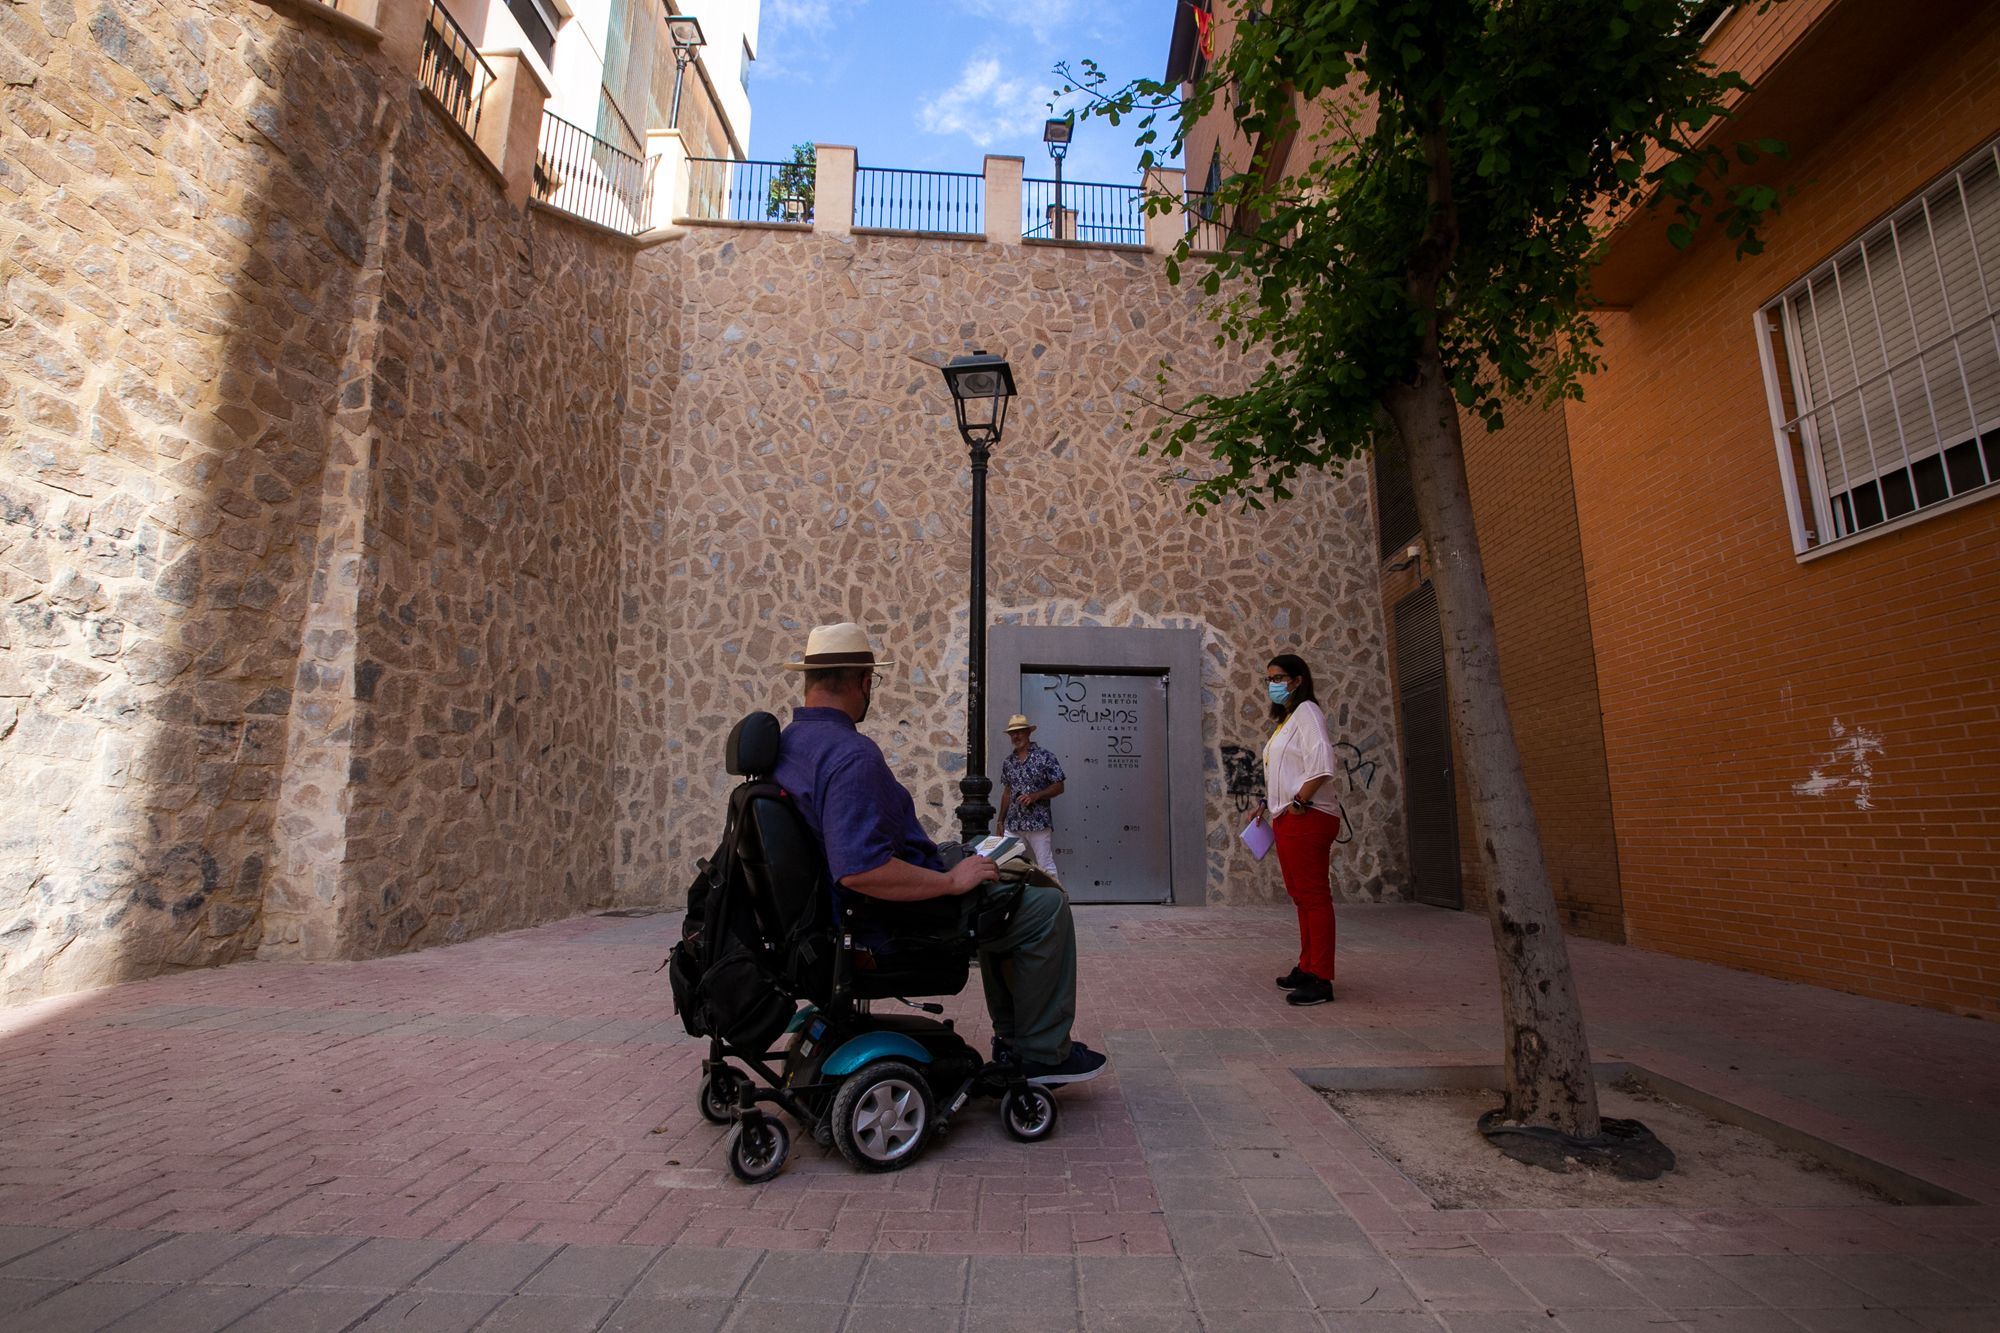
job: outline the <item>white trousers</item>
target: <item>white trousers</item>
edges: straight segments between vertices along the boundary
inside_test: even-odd
[[[1016,833],[1025,842],[1036,865],[1048,875],[1060,883],[1060,877],[1053,856],[1053,830],[1024,830]]]

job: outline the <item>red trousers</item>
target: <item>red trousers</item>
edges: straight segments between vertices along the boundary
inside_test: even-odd
[[[1322,810],[1284,812],[1272,821],[1275,846],[1286,890],[1296,905],[1301,939],[1300,970],[1327,981],[1333,981],[1336,930],[1331,888],[1330,850],[1339,832],[1339,818]]]

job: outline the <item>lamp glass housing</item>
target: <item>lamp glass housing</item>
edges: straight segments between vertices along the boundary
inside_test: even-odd
[[[690,50],[707,45],[698,18],[687,15],[670,15],[665,20],[670,38],[676,50]]]
[[[982,350],[952,360],[942,370],[951,391],[960,434],[968,444],[997,445],[1002,435],[1009,399],[1017,393],[1010,365],[1003,357],[989,355]]]

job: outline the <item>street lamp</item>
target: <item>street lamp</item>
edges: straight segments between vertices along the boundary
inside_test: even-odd
[[[678,128],[682,87],[686,66],[693,57],[695,50],[707,44],[697,18],[684,15],[668,15],[665,21],[674,51],[676,66],[668,128]]]
[[[1001,440],[1009,400],[1016,392],[1010,365],[1004,358],[979,351],[955,358],[941,369],[951,392],[959,432],[970,450],[972,481],[967,744],[965,773],[960,782],[962,801],[956,812],[961,826],[960,841],[969,847],[989,833],[995,812],[989,800],[992,784],[985,772],[985,678],[986,656],[985,559],[986,533],[985,492],[989,452]]]
[[[1054,164],[1055,178],[1055,193],[1054,211],[1051,221],[1051,235],[1056,239],[1068,239],[1065,235],[1065,218],[1062,201],[1062,164],[1068,150],[1073,130],[1073,117],[1066,117],[1046,119],[1043,138]]]

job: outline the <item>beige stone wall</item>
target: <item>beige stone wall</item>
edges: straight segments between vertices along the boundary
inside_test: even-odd
[[[1206,385],[1217,358],[1191,288],[1170,287],[1156,258],[1101,250],[704,228],[641,258],[625,468],[617,879],[623,902],[678,902],[695,858],[710,850],[727,781],[720,764],[722,736],[744,711],[790,708],[797,679],[775,671],[816,621],[858,619],[899,663],[870,725],[937,832],[951,827],[962,744],[969,475],[936,364],[975,345],[1010,357],[1021,388],[991,479],[992,617],[1029,623],[1196,627],[1203,631],[1210,900],[1262,900],[1281,894],[1274,861],[1259,867],[1234,845],[1239,799],[1229,791],[1223,746],[1259,751],[1268,733],[1261,671],[1271,653],[1294,649],[1312,661],[1344,756],[1343,795],[1355,835],[1336,855],[1340,881],[1350,896],[1395,894],[1403,882],[1402,819],[1365,476],[1308,481],[1296,500],[1264,514],[1191,516],[1122,426],[1164,355],[1180,365],[1178,391]]]
[[[608,899],[614,471],[630,249],[550,216],[508,208],[491,176],[375,43],[247,0],[29,0],[0,7],[0,283],[0,993],[7,1000],[264,951],[322,956],[378,951],[567,914]]]

